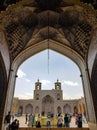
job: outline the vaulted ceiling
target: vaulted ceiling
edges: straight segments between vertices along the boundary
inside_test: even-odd
[[[76,2],[77,0],[66,0],[24,0],[17,2],[17,3],[7,7],[6,10],[1,12],[0,15],[0,30],[2,30],[5,34],[9,49],[12,62],[16,56],[22,51],[26,48],[30,46],[46,39],[51,39],[58,42],[71,48],[75,51],[85,60],[87,59],[87,55],[93,31],[96,29],[97,21],[97,12],[93,7],[92,5],[85,3],[85,4],[81,2],[80,1]],[[28,42],[31,40],[33,42]],[[65,41],[67,40],[68,42]]]

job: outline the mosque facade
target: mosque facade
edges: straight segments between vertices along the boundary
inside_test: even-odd
[[[34,92],[33,99],[27,99],[29,100],[24,99],[14,98],[13,101],[12,106],[12,110],[11,108],[12,113],[18,114],[20,115],[28,113],[29,114],[33,113],[34,114],[47,114],[45,115],[49,114],[56,115],[57,113],[61,113],[63,114],[68,113],[70,114],[81,113],[86,115],[86,110],[85,99],[83,97],[79,99],[68,99],[70,100],[63,99],[63,92],[61,88],[61,82],[58,81],[58,79],[56,83],[55,81],[55,88],[51,90],[42,90],[42,85],[40,81],[39,83],[39,79],[35,84],[35,88]]]

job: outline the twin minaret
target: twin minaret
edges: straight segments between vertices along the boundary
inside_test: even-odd
[[[41,90],[41,86],[42,84],[43,83],[39,82],[39,78],[35,84],[35,90]],[[58,79],[56,83],[55,81],[55,90],[61,90],[61,81],[60,83]]]

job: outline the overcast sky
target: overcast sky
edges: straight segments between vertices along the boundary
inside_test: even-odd
[[[54,89],[54,84],[57,80],[58,79],[61,83],[62,88],[63,92],[63,98],[66,99],[75,99],[83,97],[83,91],[82,82],[80,77],[80,73],[79,69],[75,63],[68,58],[54,51],[50,50],[48,55],[48,50],[46,50],[44,51],[39,53],[33,56],[24,62],[19,68],[17,73],[18,77],[16,80],[15,90],[14,95],[15,97],[19,97],[21,99],[29,99],[33,98],[33,91],[35,88],[35,82],[36,82],[38,78],[42,84],[42,89],[46,89],[45,90],[49,89]],[[49,59],[48,57],[49,54]]]

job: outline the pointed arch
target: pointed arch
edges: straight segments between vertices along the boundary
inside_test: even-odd
[[[19,106],[18,111],[18,116],[21,116],[23,113],[23,106]]]
[[[42,112],[44,112],[46,114],[50,113],[54,113],[54,102],[53,98],[49,95],[45,95],[47,96],[43,97],[42,102]]]
[[[78,110],[77,106],[74,106],[74,114],[77,114],[78,112]]]
[[[49,40],[49,49],[53,50],[59,53],[64,55],[65,56],[66,56],[76,63],[80,70],[81,74],[82,81],[83,87],[84,92],[86,101],[87,111],[88,114],[87,114],[90,121],[94,121],[94,114],[91,118],[91,114],[89,113],[93,112],[93,110],[90,104],[91,104],[91,102],[88,97],[90,96],[90,88],[89,90],[90,85],[88,79],[89,81],[86,69],[86,65],[82,57],[71,48],[69,46],[65,45],[62,44],[53,40]],[[20,53],[14,60],[11,67],[14,71],[15,75],[16,74],[19,67],[25,60],[34,55],[44,50],[48,49],[48,40],[43,40],[45,41],[42,41],[29,47]],[[14,77],[13,74],[10,78],[11,82],[10,81],[9,87],[12,87],[13,89],[11,89],[12,92],[14,89],[14,85],[13,80],[14,80],[13,77]],[[11,103],[11,99],[9,104],[6,105],[12,104]],[[11,98],[9,97],[8,97],[9,99]]]
[[[39,106],[36,106],[35,111],[36,114],[39,114]]]
[[[66,104],[66,106],[65,104],[63,108],[64,114],[68,113],[69,115],[71,112],[71,106],[68,104]]]
[[[25,113],[29,114],[33,113],[33,106],[31,104],[27,104],[25,108]]]
[[[62,110],[60,106],[58,106],[57,109],[57,113],[62,113]]]

